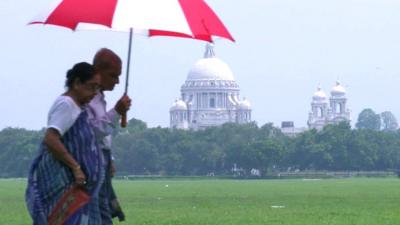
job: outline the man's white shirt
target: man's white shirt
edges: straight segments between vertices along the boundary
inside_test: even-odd
[[[121,116],[116,112],[114,108],[108,111],[106,109],[106,103],[104,94],[100,91],[91,101],[88,105],[88,117],[91,125],[94,129],[96,135],[96,139],[99,140],[98,144],[101,149],[106,149],[110,150],[112,143],[111,136],[114,130],[118,125]]]

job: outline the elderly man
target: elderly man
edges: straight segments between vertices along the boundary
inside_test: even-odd
[[[100,209],[102,218],[102,225],[111,225],[113,217],[118,217],[120,221],[124,221],[125,217],[120,207],[111,183],[111,179],[115,172],[111,149],[111,136],[113,132],[117,127],[122,115],[126,113],[129,109],[131,104],[130,98],[126,95],[122,96],[117,102],[113,108],[107,111],[107,105],[105,98],[104,91],[113,91],[115,85],[119,83],[119,77],[121,74],[122,61],[114,52],[105,48],[101,48],[95,55],[93,61],[93,65],[101,77],[100,90],[89,104],[89,119],[93,128],[94,128],[98,144],[102,151],[104,160],[104,165],[106,168],[105,181],[100,192]]]

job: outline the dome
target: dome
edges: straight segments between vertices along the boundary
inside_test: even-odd
[[[214,57],[210,57],[212,58],[205,58],[201,59],[195,63],[195,64],[191,69],[188,75],[187,80],[224,80],[233,81],[235,80],[233,74],[228,65],[218,58]]]
[[[239,102],[239,107],[240,109],[244,109],[251,110],[251,106],[250,102],[246,99],[243,99],[245,100]]]
[[[318,87],[317,91],[313,94],[313,100],[319,101],[326,100],[327,96],[326,95],[321,88],[322,87]]]
[[[341,85],[340,81],[337,81],[335,86],[332,88],[331,93],[333,95],[344,95],[346,92],[345,88]]]
[[[183,110],[187,110],[187,107],[185,102],[179,99],[180,100],[176,100],[172,105],[170,109],[170,111]]]

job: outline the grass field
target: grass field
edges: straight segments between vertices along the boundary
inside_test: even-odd
[[[115,224],[138,225],[297,225],[400,225],[400,179],[394,178],[354,178],[350,179],[300,180],[163,180],[149,181],[145,180],[125,181],[115,181],[114,184],[126,213],[127,221],[123,223],[114,222]],[[0,225],[27,225],[31,224],[29,216],[25,208],[23,197],[26,180],[0,180]]]

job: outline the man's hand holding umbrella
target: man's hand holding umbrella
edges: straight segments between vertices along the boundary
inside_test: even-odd
[[[119,114],[123,117],[126,116],[127,112],[130,108],[131,104],[131,100],[128,95],[123,95],[117,102],[114,108],[117,112]],[[122,123],[123,122],[127,120],[122,119]],[[126,124],[122,124],[123,127],[127,125]]]

